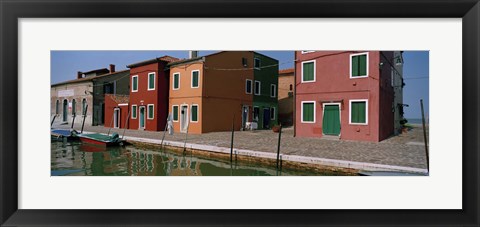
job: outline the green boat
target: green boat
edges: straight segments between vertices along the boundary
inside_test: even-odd
[[[111,135],[106,135],[98,133],[93,133],[89,134],[77,134],[78,138],[79,137],[82,142],[87,143],[98,145],[107,146],[112,146],[123,145],[124,140],[123,140],[119,137],[118,133],[114,133]]]

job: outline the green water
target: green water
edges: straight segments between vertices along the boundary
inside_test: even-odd
[[[279,175],[283,176],[302,175],[339,175],[339,173],[304,172],[283,170],[278,172],[274,167],[250,165],[243,163],[231,163],[228,161],[202,158],[193,156],[187,152],[187,154],[183,155],[168,151],[152,150],[143,150],[130,145],[123,147],[110,147],[106,148],[90,145],[81,144],[80,142],[65,143],[59,142],[51,142],[51,175],[54,176],[275,176]]]

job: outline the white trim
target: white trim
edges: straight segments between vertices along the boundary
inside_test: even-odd
[[[198,111],[199,113],[199,105],[197,104],[191,104],[190,107],[190,109],[192,109],[193,106],[196,106],[197,108],[197,121],[193,121],[193,111],[191,110],[190,113],[191,113],[190,116],[190,122],[192,122],[197,123],[198,121],[199,115]]]
[[[254,88],[254,94],[256,95],[261,95],[261,81],[259,81],[255,80],[254,86],[255,84]],[[258,94],[256,93],[256,89],[255,88],[256,88],[256,84],[258,81],[259,85]]]
[[[121,113],[120,111],[121,109],[117,107],[115,108],[114,109],[114,119],[116,115],[115,112],[116,111],[118,111],[118,114],[117,121],[114,120],[114,128],[120,128],[121,118]]]
[[[365,78],[369,76],[369,52],[362,52],[364,53],[360,53],[350,54],[350,64],[349,71],[350,79]],[[366,75],[364,76],[358,76],[352,77],[352,57],[354,56],[358,56],[361,55],[366,55]]]
[[[138,115],[137,110],[138,112],[138,106],[136,105],[132,105],[131,108],[132,119],[137,119]],[[133,117],[133,113],[135,112],[135,117]],[[133,107],[135,107],[135,111],[133,111]]]
[[[180,107],[179,112],[180,118],[179,116],[180,128],[180,132],[187,132],[183,130],[182,131],[183,127],[181,119],[182,113],[181,115],[182,107],[186,106],[187,107],[186,109],[186,113],[185,113],[187,116],[186,121],[188,122],[185,122],[187,127],[188,127],[189,121],[188,112],[189,114],[189,105],[187,104],[181,104]]]
[[[271,84],[270,89],[270,97],[275,98],[276,96],[276,85],[275,84]],[[273,85],[273,90],[274,94],[272,97],[272,87]]]
[[[311,60],[307,61],[302,61],[301,64],[301,83],[309,83],[316,82],[316,61],[314,60]],[[313,62],[313,80],[309,81],[304,81],[303,72],[303,67],[305,63],[310,63]]]
[[[180,88],[180,74],[178,71],[177,73],[173,73],[172,80],[172,90],[179,90]],[[178,75],[178,86],[179,87],[175,88],[174,84],[175,86],[175,75]]]
[[[200,70],[192,70],[191,73],[191,88],[195,88],[199,88],[200,82]],[[193,85],[193,74],[194,72],[198,72],[198,85],[195,87]]]
[[[300,114],[301,119],[301,123],[315,123],[316,121],[316,102],[314,101],[301,101],[301,116]],[[313,105],[313,122],[308,121],[304,121],[303,118],[303,105],[306,103],[313,103],[314,107]]]
[[[156,73],[155,72],[151,72],[147,74],[147,89],[148,91],[155,90]],[[150,75],[152,74],[154,75],[153,78],[153,88],[150,88]]]
[[[246,125],[247,122],[249,122],[249,113],[250,115],[249,111],[250,109],[249,105],[242,105],[241,114],[242,112],[241,116],[242,118],[242,123],[246,123],[245,124],[242,124],[242,128],[245,125]],[[247,108],[247,113],[246,117],[245,122],[243,122],[243,117],[244,109]]]
[[[254,89],[253,80],[249,79],[246,79],[245,89],[245,93],[248,94],[252,94]],[[251,85],[250,87],[251,91],[249,92],[247,91],[248,83],[248,82],[252,83],[249,85]]]
[[[275,115],[276,117],[276,108],[274,107],[270,107],[270,120],[274,120],[276,119]],[[274,112],[273,118],[271,117],[272,115],[272,108],[273,110],[273,114]]]
[[[368,99],[351,99],[353,100],[349,100],[349,124],[352,125],[368,125],[368,115],[369,111],[368,110],[369,108],[368,103]],[[351,118],[352,102],[365,102],[366,107],[365,108],[366,115],[365,118],[365,123],[353,123],[351,122]]]
[[[130,104],[126,103],[122,103],[118,104],[118,106],[128,106]]]
[[[254,69],[260,70],[261,68],[261,59],[259,58],[255,58],[254,56],[254,62],[253,66],[254,64]],[[256,67],[255,65],[255,61],[258,60],[259,60],[259,67]]]
[[[335,103],[323,103],[322,108],[323,106],[322,113],[322,135],[326,135],[323,132],[323,120],[325,115],[324,114],[325,106],[328,105],[338,105],[339,109],[339,114],[340,128],[340,132],[338,136],[342,135],[341,134],[341,124],[342,120],[341,115],[342,117],[341,112],[341,103],[337,102],[333,102]]]
[[[139,83],[138,76],[139,75],[133,75],[131,81],[132,85],[131,90],[131,92],[138,92]],[[138,89],[134,90],[134,84],[133,82],[134,78],[138,78],[136,79],[137,81],[137,88]]]
[[[154,107],[155,109],[154,104],[147,104],[147,118],[148,120],[152,120],[155,119],[154,114],[155,114]],[[149,115],[150,111],[150,108],[148,107],[152,106],[153,116],[152,118],[149,117],[150,113]]]
[[[175,122],[179,122],[180,116],[179,118],[180,112],[180,110],[179,105],[172,105],[172,121]],[[177,120],[175,120],[174,115],[174,107],[177,107]]]
[[[317,51],[301,51],[301,54],[305,54],[315,52]]]

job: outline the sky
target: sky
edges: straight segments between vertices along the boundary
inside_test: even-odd
[[[51,84],[69,80],[76,79],[77,71],[88,71],[101,68],[108,68],[110,64],[114,64],[117,72],[118,71],[127,69],[126,65],[167,55],[179,58],[188,58],[188,51],[51,51]],[[404,76],[405,80],[404,95],[404,103],[410,105],[404,109],[405,113],[404,116],[408,119],[416,119],[421,118],[420,99],[424,100],[425,115],[428,116],[429,110],[429,51],[406,51],[403,53],[404,61]],[[279,69],[293,68],[294,51],[256,51],[263,54],[279,60]],[[217,51],[200,51],[199,56],[206,55]]]

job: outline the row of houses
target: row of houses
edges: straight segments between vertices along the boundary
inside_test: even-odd
[[[294,68],[279,70],[278,60],[253,51],[223,51],[199,57],[196,51],[191,51],[187,59],[165,56],[128,65],[128,70],[115,72],[114,65],[110,65],[110,70],[104,69],[78,73],[77,79],[52,85],[52,112],[58,115],[65,122],[71,122],[78,111],[88,105],[94,107],[87,110],[87,124],[109,127],[156,131],[165,131],[168,116],[172,117],[174,131],[192,133],[196,134],[231,130],[233,121],[235,130],[256,129],[269,129],[278,124],[294,126],[295,136],[306,137],[332,136],[348,140],[380,141],[402,130],[400,122],[403,118],[403,60],[401,51],[295,51]]]

